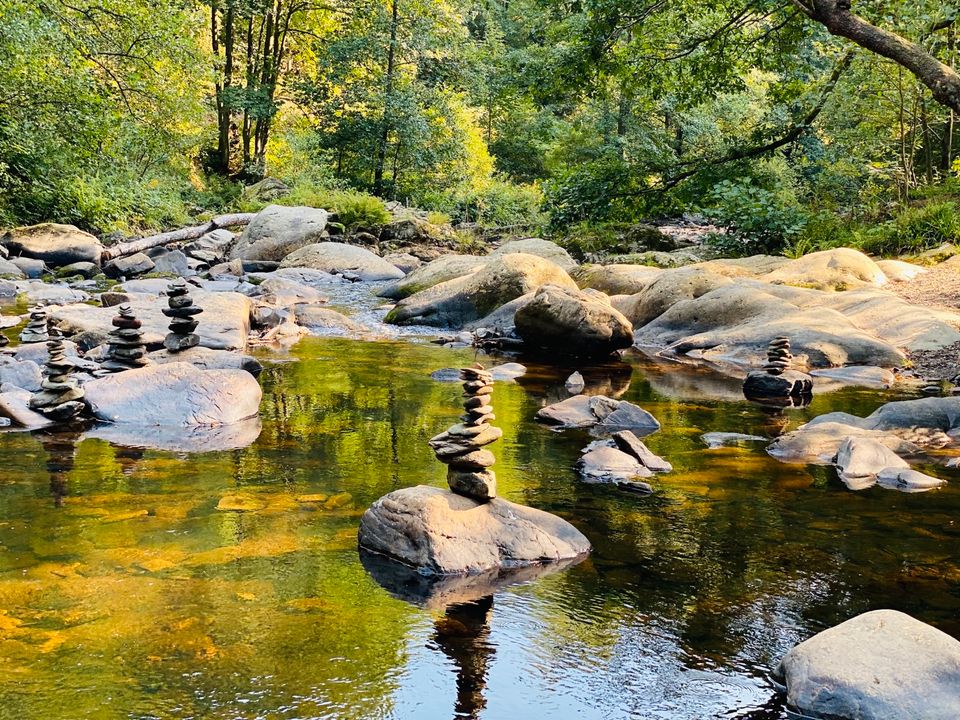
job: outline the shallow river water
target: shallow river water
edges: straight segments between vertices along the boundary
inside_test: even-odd
[[[954,481],[941,491],[910,495],[879,489],[850,493],[828,469],[780,464],[765,455],[762,444],[708,450],[699,435],[711,431],[738,431],[770,437],[830,409],[866,414],[893,396],[876,391],[848,390],[819,396],[810,408],[778,416],[739,399],[737,382],[632,356],[621,364],[585,373],[587,380],[649,409],[664,425],[646,444],[673,463],[675,472],[652,479],[657,492],[647,498],[580,482],[571,467],[590,438],[584,431],[556,433],[532,420],[541,405],[563,397],[563,380],[572,369],[537,366],[517,383],[497,383],[494,402],[505,439],[493,447],[501,496],[559,514],[585,532],[595,548],[589,558],[572,568],[505,589],[471,605],[443,610],[402,600],[367,573],[358,556],[355,531],[364,508],[392,489],[423,483],[444,485],[444,470],[425,443],[458,416],[459,386],[430,379],[432,370],[474,362],[474,353],[420,343],[307,339],[283,356],[264,354],[262,425],[254,442],[242,449],[187,454],[117,445],[92,437],[7,432],[0,441],[0,718],[487,718],[733,718],[763,720],[786,717],[768,671],[797,641],[870,608],[899,608],[960,638],[960,475],[933,471]]]

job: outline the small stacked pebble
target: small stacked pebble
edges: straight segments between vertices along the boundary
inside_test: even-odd
[[[142,367],[150,363],[146,356],[146,350],[142,338],[141,321],[136,318],[130,305],[122,304],[119,308],[119,314],[113,318],[112,323],[115,329],[109,333],[110,338],[109,342],[108,357],[101,365],[102,369],[112,373]]]
[[[164,346],[170,353],[176,353],[197,346],[199,342],[199,336],[193,332],[198,325],[198,321],[194,319],[195,315],[203,312],[202,308],[193,305],[193,301],[189,295],[187,286],[183,279],[179,279],[168,285],[167,291],[169,307],[161,311],[168,317],[173,318],[169,326],[170,333],[164,338]]]
[[[23,343],[33,343],[44,342],[48,340],[47,317],[47,312],[43,306],[37,305],[30,310],[29,318],[29,322],[20,335],[20,341]]]
[[[44,369],[44,378],[41,384],[41,390],[33,395],[29,402],[29,407],[55,421],[66,421],[78,415],[84,408],[83,398],[84,392],[75,378],[71,375],[76,366],[65,354],[64,342],[60,330],[51,326],[48,330],[49,339],[47,345],[49,356]]]
[[[793,357],[790,351],[790,341],[788,337],[784,336],[778,336],[769,344],[767,352],[768,363],[762,369],[769,374],[777,376],[781,375],[790,368]]]
[[[439,460],[448,466],[447,481],[452,492],[483,502],[496,498],[496,477],[491,468],[495,461],[493,454],[484,448],[502,437],[502,431],[488,423],[495,418],[491,403],[493,388],[493,376],[480,365],[460,370],[460,377],[463,381],[465,414],[461,418],[462,422],[431,439],[429,443]]]

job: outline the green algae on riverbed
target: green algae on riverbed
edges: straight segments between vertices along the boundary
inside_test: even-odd
[[[769,436],[819,413],[837,409],[866,415],[890,394],[853,390],[816,397],[811,408],[778,416],[736,398],[737,384],[705,372],[660,366],[638,357],[606,373],[608,389],[651,410],[664,427],[646,443],[673,463],[675,472],[652,479],[657,493],[646,499],[579,482],[571,467],[590,438],[584,431],[557,433],[532,421],[538,407],[559,397],[568,371],[535,366],[516,384],[496,383],[497,422],[506,435],[496,446],[499,492],[508,499],[558,513],[581,529],[595,546],[590,559],[561,573],[496,593],[490,606],[466,615],[418,608],[392,596],[364,571],[355,548],[359,516],[372,501],[393,489],[421,483],[444,485],[444,470],[425,443],[459,415],[459,386],[430,379],[435,369],[474,362],[473,352],[406,343],[305,340],[264,372],[263,430],[254,444],[242,450],[185,455],[115,447],[96,439],[82,440],[69,458],[70,443],[42,434],[7,433],[0,443],[0,717],[42,718],[450,717],[456,708],[463,716],[627,718],[781,717],[780,703],[765,673],[797,641],[870,608],[894,607],[960,636],[960,482],[930,494],[904,495],[876,488],[856,494],[846,490],[829,469],[779,464],[758,445],[707,450],[699,436],[706,431],[734,431]]]

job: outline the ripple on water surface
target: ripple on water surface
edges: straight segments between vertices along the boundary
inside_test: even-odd
[[[430,379],[433,370],[474,361],[474,352],[407,343],[308,339],[291,348],[287,363],[269,364],[261,377],[265,392],[259,429],[248,441],[221,443],[214,452],[190,453],[197,446],[93,432],[85,437],[10,432],[0,442],[0,717],[87,718],[541,718],[782,718],[784,713],[766,672],[798,640],[868,609],[893,606],[960,636],[959,482],[920,496],[877,489],[852,494],[827,469],[782,465],[764,455],[762,442],[708,451],[699,437],[706,432],[736,431],[768,438],[821,412],[839,409],[866,414],[888,398],[876,392],[847,391],[817,398],[812,407],[782,417],[740,401],[722,377],[655,364],[635,355],[622,365],[583,370],[587,382],[650,409],[664,425],[646,444],[673,463],[675,472],[652,479],[657,493],[646,498],[579,483],[571,467],[590,438],[584,431],[554,432],[532,421],[539,406],[564,397],[563,381],[574,368],[531,367],[516,383],[497,383],[495,402],[505,441],[492,446],[502,495],[562,515],[587,534],[596,549],[580,565],[452,607],[420,605],[395,597],[365,570],[356,551],[356,529],[363,509],[390,490],[421,483],[443,486],[444,471],[425,441],[456,420],[460,388]]]

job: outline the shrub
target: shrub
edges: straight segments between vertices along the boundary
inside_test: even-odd
[[[898,255],[918,253],[944,243],[960,241],[960,210],[954,202],[946,201],[904,209],[891,221],[876,228],[862,239],[861,246],[865,252],[880,255]]]
[[[355,191],[316,186],[305,183],[298,183],[291,188],[291,192],[275,202],[285,205],[302,205],[336,211],[340,222],[350,229],[379,227],[391,221],[391,217],[382,200],[374,196]]]
[[[801,208],[786,201],[776,193],[755,185],[748,181],[737,183],[725,179],[713,188],[713,206],[704,209],[704,213],[718,224],[726,228],[727,233],[716,233],[706,237],[705,242],[723,256],[738,257],[760,254],[774,254],[783,250],[791,240],[801,232],[806,224],[807,218]]]

